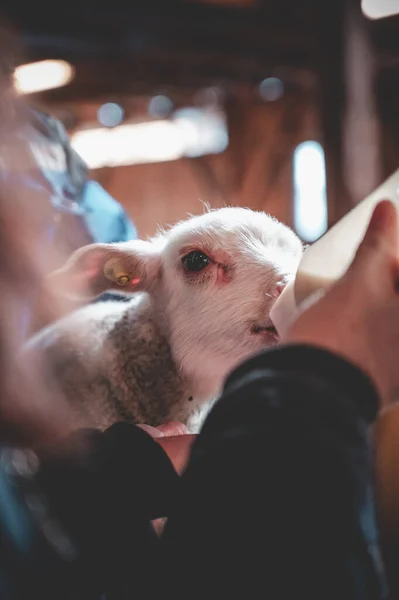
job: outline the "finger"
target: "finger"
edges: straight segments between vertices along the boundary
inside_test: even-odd
[[[171,421],[156,427],[151,426],[146,424],[140,424],[137,426],[145,431],[154,438],[160,438],[174,436],[185,435],[189,433],[189,432],[186,426],[180,422],[176,421]]]
[[[396,258],[398,250],[398,220],[397,211],[394,204],[387,200],[383,200],[375,208],[365,235],[358,249],[355,257],[349,271],[366,268],[369,271],[374,268],[378,269],[378,273],[385,272],[391,269],[392,263],[389,259]]]
[[[164,433],[157,428],[144,424],[139,424],[136,426],[140,428],[143,430],[151,436],[151,437],[156,438],[160,438],[164,437]]]
[[[155,440],[161,446],[168,456],[175,469],[178,473],[182,473],[183,470],[188,461],[192,446],[197,436],[190,434],[186,435],[168,436]]]
[[[171,421],[160,426],[156,429],[159,431],[166,437],[172,436],[185,435],[189,433],[187,427],[183,424],[177,421]]]

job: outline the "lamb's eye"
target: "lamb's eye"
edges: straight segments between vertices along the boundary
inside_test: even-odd
[[[198,272],[202,270],[211,263],[211,259],[204,253],[198,250],[194,250],[189,253],[182,258],[182,263],[185,269],[189,272]]]

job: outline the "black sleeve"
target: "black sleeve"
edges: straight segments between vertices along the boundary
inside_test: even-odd
[[[37,472],[33,478],[17,472],[13,478],[9,476],[16,461],[11,456],[5,469],[0,471],[0,480],[3,473],[11,506],[21,524],[24,543],[8,525],[13,520],[3,512],[0,494],[0,593],[3,580],[11,588],[9,598],[22,599],[35,597],[46,599],[97,598],[106,590],[124,598],[125,588],[133,584],[136,590],[147,583],[145,573],[153,545],[159,542],[150,524],[151,519],[166,516],[180,480],[164,450],[144,430],[126,423],[118,423],[103,433],[90,430],[81,431],[67,440],[58,448],[57,457],[42,458]]]
[[[369,425],[377,414],[378,399],[371,383],[361,371],[338,357],[319,349],[302,346],[273,349],[256,357],[239,367],[227,382],[223,396],[211,412],[193,449],[190,463],[183,478],[181,493],[168,522],[163,542],[165,549],[161,562],[165,567],[163,582],[167,581],[174,565],[179,564],[179,587],[182,596],[190,588],[190,598],[252,598],[326,600],[342,598],[367,600],[383,598],[386,590],[378,543],[371,476]]]
[[[30,575],[12,579],[40,599],[81,597],[90,600],[108,588],[114,592],[113,598],[151,598],[174,594],[173,598],[253,598],[325,600],[344,598],[367,600],[383,598],[384,578],[380,563],[370,468],[369,426],[377,412],[378,399],[369,380],[356,368],[335,356],[315,348],[289,347],[266,352],[241,366],[227,381],[222,399],[215,405],[196,443],[184,477],[179,481],[162,449],[141,430],[129,425],[116,425],[104,434],[89,433],[92,451],[75,457],[66,449],[65,459],[43,463],[34,481],[50,500],[49,511],[41,510],[37,496],[28,485],[30,497],[22,494],[46,535],[46,543],[33,548],[19,573]],[[149,530],[149,519],[167,513],[170,519],[160,545]]]

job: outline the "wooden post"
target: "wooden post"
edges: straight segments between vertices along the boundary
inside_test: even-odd
[[[359,2],[352,1],[347,3],[344,25],[345,61],[345,83],[347,99],[345,116],[343,124],[344,130],[344,162],[345,170],[344,175],[351,203],[357,203],[374,190],[381,182],[380,124],[376,107],[376,101],[374,91],[374,85],[376,66],[376,60],[370,39],[370,23],[362,14]]]
[[[368,25],[360,10],[360,2],[353,0],[331,0],[323,4],[318,16],[320,49],[319,76],[321,99],[322,128],[326,159],[327,179],[327,191],[329,207],[329,227],[333,224],[382,181],[379,154],[379,123],[376,115],[373,90],[374,73],[373,54],[369,38]]]
[[[326,165],[328,211],[328,225],[332,225],[347,212],[350,205],[343,174],[343,123],[345,104],[345,97],[343,31],[344,9],[343,0],[330,1],[321,3],[316,21],[319,25],[318,31],[320,52],[319,63],[319,75],[320,97],[322,140],[324,146]],[[315,9],[320,4],[315,2]]]

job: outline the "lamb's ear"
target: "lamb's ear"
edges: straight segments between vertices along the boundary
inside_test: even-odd
[[[139,240],[114,244],[94,244],[83,247],[75,251],[63,267],[50,275],[48,281],[53,293],[75,300],[92,299],[107,291],[118,291],[124,293],[130,293],[141,290],[150,291],[155,285],[161,274],[161,257],[159,247],[150,242]]]

